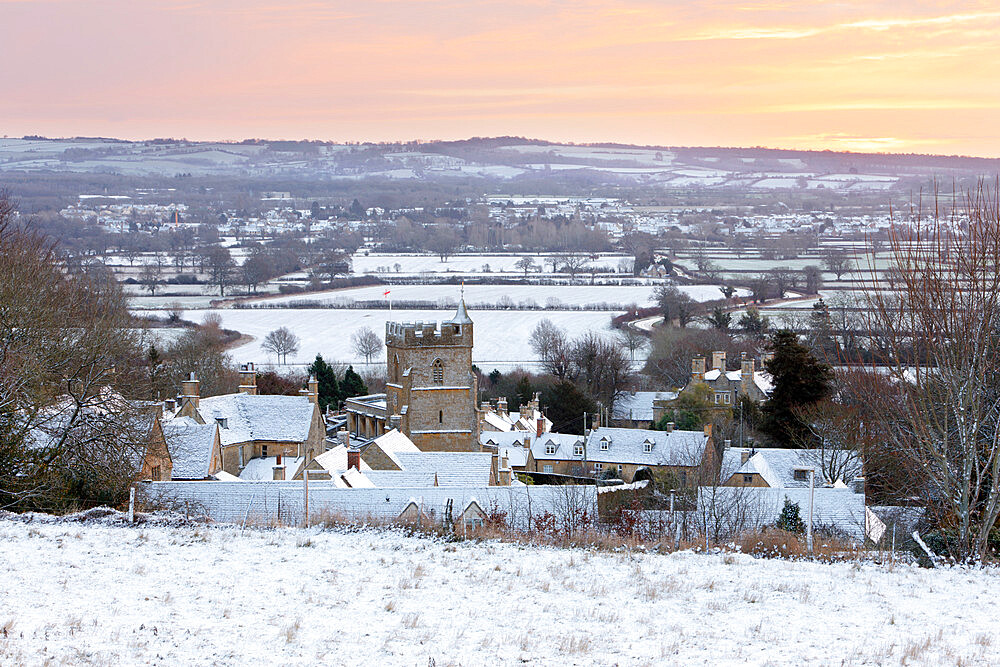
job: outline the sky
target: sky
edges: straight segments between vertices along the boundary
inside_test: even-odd
[[[514,135],[568,142],[616,142],[676,146],[743,146],[1000,156],[1000,4],[995,2],[928,0],[849,0],[818,2],[803,0],[354,0],[0,0],[0,135],[170,137],[206,140],[261,138],[382,141]]]

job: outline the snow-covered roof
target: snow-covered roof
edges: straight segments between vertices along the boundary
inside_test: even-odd
[[[472,324],[472,321],[468,314],[464,300],[464,297],[460,301],[456,312],[452,319],[448,321],[448,323],[459,324]]]
[[[765,371],[754,371],[752,380],[761,391],[766,394],[770,394],[773,389],[773,379],[771,375]],[[725,371],[725,378],[731,382],[738,383],[742,381],[742,370]],[[704,379],[707,382],[713,382],[719,379],[722,373],[719,369],[713,369],[705,372]]]
[[[274,468],[277,464],[277,457],[257,457],[248,461],[239,476],[241,480],[273,480]],[[285,480],[291,480],[305,461],[304,457],[282,457],[282,464],[285,468]]]
[[[375,483],[364,473],[355,468],[351,468],[332,476],[335,485],[341,488],[375,488]]]
[[[425,473],[436,474],[438,486],[472,487],[477,486],[489,486],[492,461],[492,454],[488,452],[398,452],[394,455],[399,459],[403,470],[410,473]]]
[[[481,432],[479,439],[481,444],[502,447],[508,447],[512,446],[523,447],[526,440],[535,440],[533,433],[522,431],[511,431],[509,432]],[[549,434],[543,434],[543,438]]]
[[[572,434],[562,434],[549,432],[538,438],[533,439],[530,448],[532,456],[537,460],[558,460],[581,459],[584,457],[575,455],[576,444],[584,445],[584,436]],[[555,448],[553,453],[546,453],[550,446]]]
[[[402,463],[397,457],[397,453],[404,452],[420,452],[421,450],[404,434],[395,428],[374,439],[370,444],[376,444],[398,467],[403,468]]]
[[[708,438],[703,431],[687,431],[675,430],[670,432],[640,429],[610,428],[603,427],[592,430],[587,441],[586,456],[589,461],[607,463],[627,463],[641,465],[666,465],[693,466],[701,463]],[[607,443],[607,449],[602,448],[602,441]]]
[[[492,411],[488,411],[484,417],[484,421],[499,432],[507,432],[511,430],[513,426],[513,422],[501,415]]]
[[[225,426],[220,423],[220,440],[222,446],[257,440],[288,442],[304,442],[308,437],[312,423],[315,406],[306,396],[262,395],[252,395],[239,393],[201,398],[198,410],[206,423],[224,420]]]
[[[348,470],[348,448],[341,444],[336,446],[317,456],[313,460],[325,470],[332,472],[336,472]],[[371,470],[370,466],[362,459],[360,462],[360,469],[362,472]]]
[[[612,419],[626,419],[638,421],[653,421],[653,400],[675,400],[679,394],[674,391],[639,391],[641,392],[626,393],[619,396],[615,399]]]
[[[177,479],[202,479],[209,476],[217,426],[214,422],[200,424],[188,417],[174,418],[161,423],[165,442],[172,461],[172,478]]]
[[[366,478],[377,488],[429,488],[434,487],[434,472],[398,470],[374,470],[363,473]]]
[[[736,474],[759,474],[771,488],[801,488],[809,486],[808,473],[805,479],[795,480],[795,471],[816,470],[815,485],[819,486],[834,481],[825,479],[821,464],[821,454],[813,450],[785,449],[781,448],[764,448],[754,450],[754,454],[736,470]],[[736,452],[725,456],[740,456],[742,452],[749,451],[745,447],[726,450]]]
[[[786,498],[798,505],[804,521],[808,511],[810,492],[808,488],[794,488],[790,489],[755,487],[700,487],[698,500],[699,516],[709,517],[709,521],[719,521],[723,524],[732,519],[724,514],[707,510],[706,506],[714,503],[723,507],[741,506],[746,529],[773,524],[780,515]],[[862,539],[865,513],[865,494],[855,493],[849,489],[829,488],[817,488],[813,496],[813,522],[815,527],[833,527],[846,532],[856,539]]]

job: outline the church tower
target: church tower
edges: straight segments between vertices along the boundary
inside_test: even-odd
[[[386,410],[390,427],[394,426],[407,435],[422,451],[479,451],[478,415],[476,409],[477,381],[472,369],[473,324],[462,298],[453,319],[439,323],[407,323],[387,322],[385,338],[387,361]]]

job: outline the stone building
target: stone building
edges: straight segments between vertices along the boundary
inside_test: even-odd
[[[711,388],[713,393],[713,402],[717,405],[727,407],[735,405],[740,395],[745,395],[757,404],[763,402],[770,393],[773,387],[772,379],[769,373],[757,369],[754,359],[741,355],[739,370],[727,371],[726,352],[716,350],[712,355],[711,367],[706,369],[706,359],[700,356],[692,359],[692,371],[690,380],[682,391],[687,391],[699,384],[704,384]],[[663,408],[668,405],[658,406],[654,401],[654,418],[657,406]]]
[[[347,401],[348,430],[354,435],[366,438],[376,438],[395,427],[423,451],[479,451],[479,414],[476,407],[477,381],[472,369],[473,326],[463,299],[451,320],[439,323],[409,323],[387,322],[385,338],[387,365],[386,393],[354,398]]]

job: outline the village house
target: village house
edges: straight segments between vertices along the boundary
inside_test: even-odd
[[[657,403],[664,405],[676,399],[678,395],[678,391],[638,391],[623,393],[615,398],[611,419],[612,425],[625,428],[649,429],[659,420],[654,418]]]
[[[526,467],[527,471],[552,474],[593,477],[612,476],[630,483],[639,479],[648,479],[661,472],[674,473],[680,485],[696,484],[699,480],[699,472],[707,465],[714,465],[717,459],[709,425],[702,431],[681,431],[673,429],[661,431],[604,427],[592,429],[586,436],[549,433],[530,444]]]
[[[240,369],[241,383],[239,393],[200,398],[199,383],[193,372],[184,383],[179,407],[175,413],[169,409],[164,422],[179,418],[188,418],[199,424],[215,424],[219,432],[221,471],[245,479],[283,479],[286,471],[294,474],[300,466],[325,451],[325,428],[318,404],[318,384],[314,378],[309,379],[308,387],[298,396],[272,395],[257,395],[256,372],[251,363]]]
[[[483,402],[480,407],[480,432],[506,432],[515,431],[541,433],[550,431],[553,423],[545,417],[540,408],[540,393],[535,393],[531,401],[525,406],[519,406],[518,411],[508,411],[507,399],[502,397],[498,399],[495,406],[489,402]]]
[[[765,371],[757,370],[755,361],[743,353],[740,360],[740,369],[731,371],[726,368],[726,352],[716,350],[712,355],[711,367],[706,369],[706,358],[699,356],[692,359],[692,372],[688,383],[681,391],[689,391],[694,387],[701,384],[707,385],[712,391],[712,400],[715,405],[730,407],[736,405],[741,395],[746,396],[755,403],[762,403],[773,390],[773,382],[771,376]],[[669,406],[665,402],[656,401],[654,405],[654,417],[660,417],[655,413],[658,406],[663,412]]]
[[[861,466],[860,459],[855,453],[842,450],[830,451],[775,448],[728,448],[723,453],[720,480],[724,486],[739,487],[760,487],[788,489],[810,487],[810,477],[815,474],[814,487],[849,485],[860,479]],[[832,466],[823,466],[824,461],[836,461],[842,464],[837,466],[848,479],[829,479],[825,470]]]

